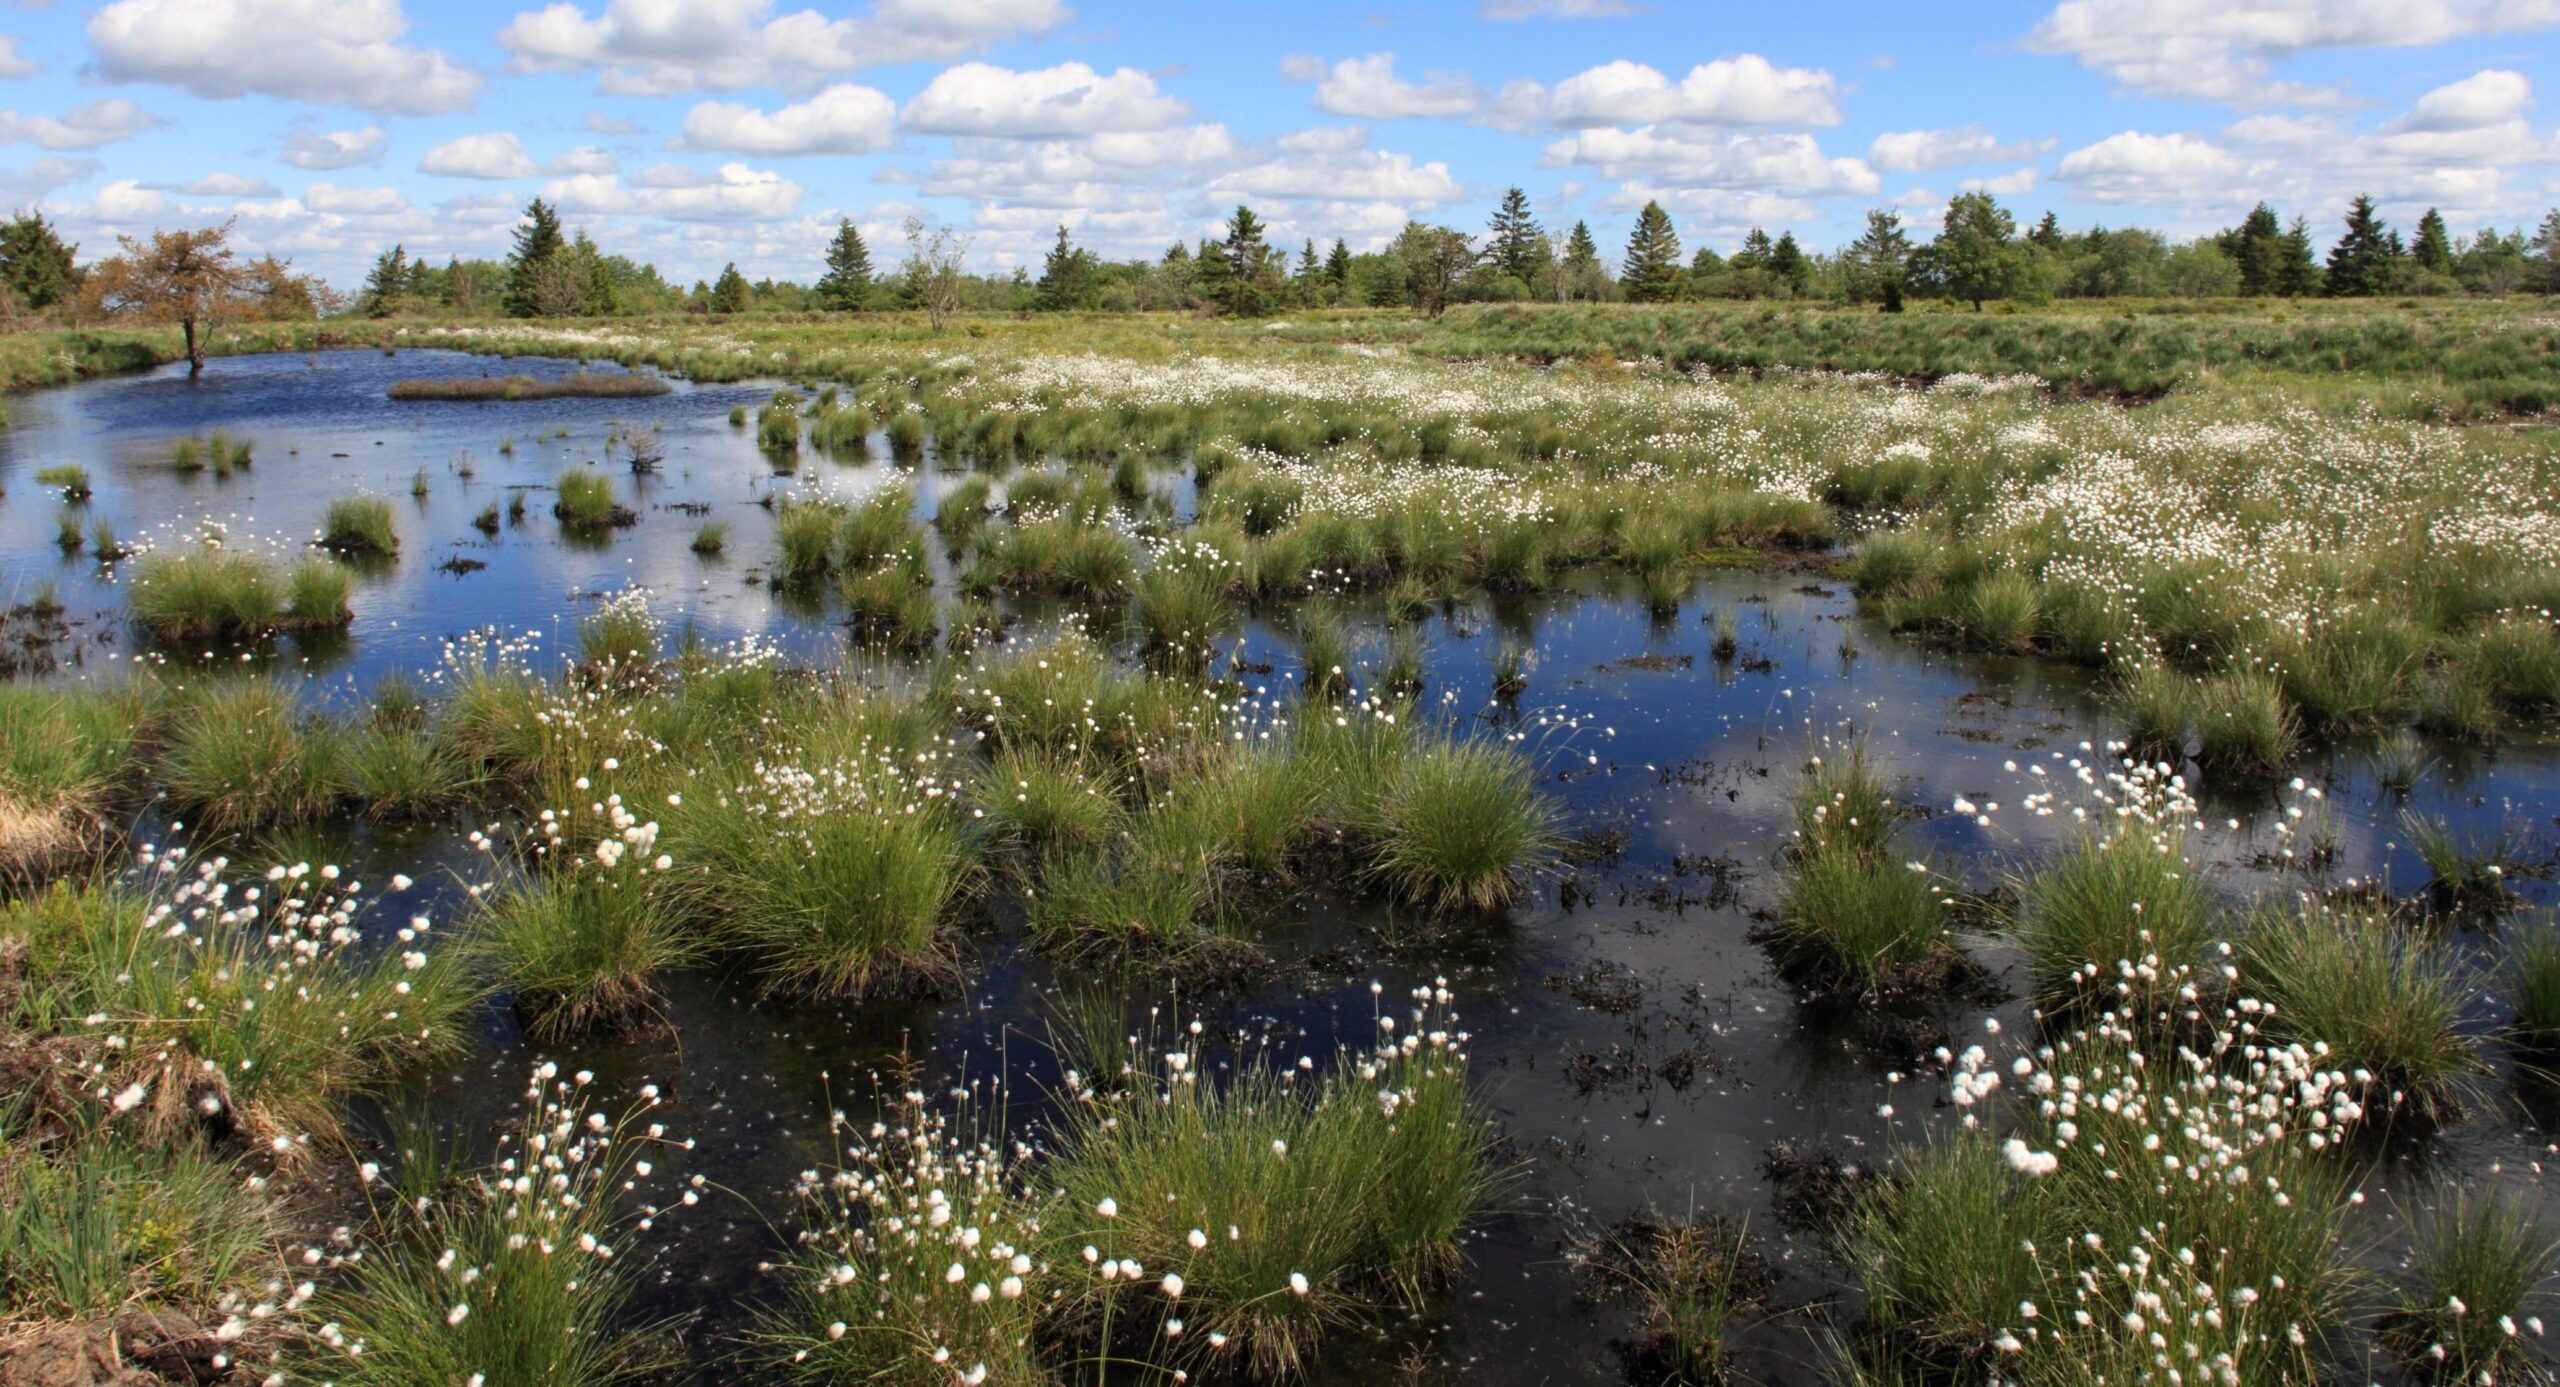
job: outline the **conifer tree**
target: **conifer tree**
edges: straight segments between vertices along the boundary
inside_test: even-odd
[[[517,229],[509,262],[508,284],[502,299],[504,310],[512,317],[537,317],[543,310],[543,278],[567,247],[556,210],[537,196],[525,211],[523,223]]]
[[[389,317],[401,311],[412,289],[412,267],[403,244],[397,245],[380,254],[368,276],[358,304],[359,311],[372,318]]]
[[[2314,245],[2306,216],[2298,214],[2283,236],[2277,292],[2288,297],[2303,297],[2321,292],[2323,275],[2315,257]]]
[[[710,291],[710,306],[712,311],[727,314],[741,313],[747,308],[749,299],[749,283],[732,261],[727,264]]]
[[[2446,224],[2437,209],[2429,207],[2418,223],[2415,243],[2411,249],[2412,256],[2419,267],[2434,274],[2450,276],[2454,273],[2454,261]]]
[[[1485,260],[1504,274],[1520,280],[1524,285],[1533,283],[1541,260],[1537,244],[1542,234],[1524,190],[1515,186],[1509,188],[1491,220],[1485,252]]]
[[[1264,225],[1248,206],[1240,204],[1227,224],[1227,235],[1218,253],[1226,263],[1226,281],[1222,287],[1221,309],[1231,316],[1256,317],[1265,312],[1270,304],[1266,281],[1268,253],[1264,240]]]
[[[848,218],[843,218],[826,254],[827,270],[815,287],[819,307],[830,312],[850,312],[862,309],[869,298],[873,281],[873,269],[867,248],[859,231]]]
[[[1344,241],[1338,237],[1327,257],[1325,269],[1327,276],[1337,289],[1347,288],[1351,269],[1351,256]]]
[[[2256,205],[2235,231],[2223,235],[2223,249],[2239,269],[2239,292],[2245,296],[2265,296],[2283,292],[2286,241],[2275,210],[2263,200]]]
[[[1890,301],[1898,303],[1912,247],[1898,213],[1882,210],[1869,210],[1865,233],[1847,249],[1845,259],[1849,297],[1855,302]]]
[[[27,210],[0,224],[0,281],[24,309],[41,310],[64,299],[78,286],[81,277],[74,263],[77,245],[67,245],[39,211]]]
[[[2330,253],[2327,264],[2326,291],[2332,297],[2369,297],[2391,293],[2396,286],[2397,272],[2403,251],[2396,233],[2390,232],[2369,196],[2360,195],[2352,202],[2346,220],[2346,231]]]
[[[1791,296],[1802,297],[1811,289],[1814,267],[1793,236],[1791,231],[1783,232],[1770,251],[1767,269],[1784,285]]]
[[[1056,242],[1046,258],[1035,296],[1035,306],[1045,311],[1060,311],[1084,306],[1089,296],[1088,253],[1072,245],[1068,227],[1062,223],[1058,228]]]
[[[1680,245],[1667,212],[1655,201],[1650,201],[1642,208],[1630,237],[1620,277],[1627,298],[1634,302],[1668,302],[1680,298],[1686,279],[1680,260]]]

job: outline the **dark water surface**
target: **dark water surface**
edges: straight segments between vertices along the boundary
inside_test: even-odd
[[[1521,906],[1428,945],[1396,947],[1397,923],[1376,901],[1319,887],[1292,904],[1273,939],[1274,979],[1245,993],[1133,998],[1133,1025],[1152,1005],[1295,1056],[1373,1034],[1371,984],[1449,978],[1518,1176],[1473,1241],[1474,1272],[1421,1316],[1345,1345],[1318,1377],[1370,1381],[1412,1356],[1472,1380],[1509,1384],[1621,1382],[1619,1316],[1576,1305],[1563,1242],[1576,1224],[1695,1206],[1747,1218],[1788,1271],[1779,1303],[1810,1308],[1840,1290],[1840,1272],[1779,1228],[1759,1163],[1779,1141],[1826,1143],[1866,1160],[1925,1133],[1937,1084],[1887,1082],[1904,1064],[1877,1058],[1778,984],[1747,931],[1773,900],[1797,770],[1808,754],[1859,735],[1910,802],[1933,809],[1911,840],[1986,889],[2064,838],[2066,822],[2001,813],[1990,830],[1945,810],[1959,797],[2007,806],[2036,788],[2024,768],[2041,760],[2056,780],[2112,732],[2083,671],[1932,652],[1873,627],[1838,584],[1798,574],[1702,572],[1676,618],[1649,617],[1632,587],[1589,575],[1532,599],[1457,603],[1413,627],[1429,707],[1450,720],[1521,731],[1574,830],[1623,833],[1618,850],[1549,873]],[[444,639],[479,626],[552,638],[599,593],[642,584],[660,614],[720,641],[754,634],[805,660],[831,661],[845,644],[834,613],[779,604],[752,576],[772,557],[767,494],[822,487],[849,496],[908,479],[924,515],[957,474],[807,452],[786,477],[726,415],[762,403],[772,384],[691,388],[650,399],[415,405],[383,398],[392,380],[426,375],[559,374],[574,364],[410,351],[220,360],[198,381],[172,370],[25,397],[0,441],[0,596],[50,582],[83,622],[82,664],[56,679],[107,678],[136,651],[113,575],[54,547],[56,504],[29,475],[59,461],[87,465],[98,489],[89,509],[129,541],[221,521],[239,535],[307,536],[332,495],[369,491],[393,499],[403,541],[396,565],[359,583],[349,640],[256,656],[311,671],[327,697],[433,661]],[[1001,908],[957,1001],[830,1006],[776,1002],[716,971],[678,981],[659,1028],[591,1040],[553,1057],[598,1071],[608,1089],[662,1084],[668,1128],[700,1143],[686,1166],[734,1192],[660,1224],[653,1301],[710,1311],[698,1330],[702,1381],[731,1380],[718,1336],[766,1291],[756,1265],[785,1255],[794,1175],[828,1161],[828,1110],[863,1105],[868,1074],[909,1055],[937,1082],[1010,1076],[1019,1118],[1056,1070],[1043,1045],[1060,985],[1080,982],[1021,949]],[[2551,747],[2522,743],[2489,758],[2438,747],[2438,767],[2405,799],[2376,787],[2365,754],[2349,748],[2304,763],[2337,838],[2335,861],[2317,878],[2259,865],[2294,794],[2281,787],[2204,787],[2216,884],[2239,898],[2358,878],[2410,891],[2426,882],[2400,818],[2412,808],[2475,830],[2509,827],[2546,863],[2560,806]],[[2505,1079],[2468,1124],[2378,1159],[2366,1186],[2389,1200],[2423,1170],[2535,1177],[2547,1142]],[[437,1124],[479,1140],[511,1111],[534,1052],[502,1005],[487,1013],[487,1045],[420,1088]],[[409,870],[433,910],[458,911],[454,882],[484,874],[455,828],[333,841],[338,858],[378,879]],[[578,464],[604,467],[641,522],[598,543],[565,539],[548,513],[552,477]],[[1743,1371],[1762,1380],[1813,1380],[1824,1311],[1772,1316],[1745,1334]],[[254,470],[227,481],[174,474],[171,441],[216,427],[256,440]],[[1232,661],[1277,691],[1296,674],[1291,641],[1257,618]],[[659,474],[636,478],[603,451],[608,421],[656,427],[667,457]],[[1994,1016],[2016,1031],[2024,1011],[1956,1004],[1935,1019],[1961,1048]],[[1532,652],[1528,690],[1506,703],[1492,698],[1494,656],[1507,644]],[[519,487],[532,492],[525,521],[484,540],[470,519]],[[1388,656],[1387,622],[1354,601],[1350,630],[1366,667]],[[730,524],[728,553],[706,560],[688,548],[703,519]],[[1710,658],[1717,612],[1739,621],[1739,658]],[[1169,471],[1158,480],[1179,511],[1188,484]],[[457,555],[487,566],[458,576],[436,566]],[[2547,906],[2548,880],[2520,880],[2520,891]],[[2485,995],[2477,1022],[2494,1025],[2503,1007]]]

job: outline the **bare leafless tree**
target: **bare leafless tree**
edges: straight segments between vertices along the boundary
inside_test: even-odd
[[[947,226],[931,225],[922,216],[910,216],[904,224],[910,251],[902,270],[909,291],[926,310],[931,327],[938,332],[958,307],[970,238]]]

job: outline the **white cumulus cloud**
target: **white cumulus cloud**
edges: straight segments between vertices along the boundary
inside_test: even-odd
[[[287,164],[312,171],[332,171],[374,162],[381,157],[388,143],[388,133],[377,126],[327,132],[315,131],[308,123],[298,123],[287,131],[279,157]]]
[[[1058,0],[878,0],[864,16],[831,19],[813,8],[775,16],[772,0],[612,0],[596,16],[565,0],[515,17],[496,37],[519,71],[599,70],[601,89],[618,94],[663,96],[702,89],[731,90],[760,86],[805,87],[828,77],[871,67],[960,58],[1005,39],[1043,34],[1063,24],[1074,12]]]
[[[1549,97],[1548,114],[1555,124],[1573,128],[1677,122],[1725,126],[1803,125],[1826,126],[1841,122],[1835,78],[1822,69],[1780,68],[1753,53],[1697,65],[1677,83],[1652,66],[1621,59],[1574,75],[1557,84]]]
[[[2277,79],[2272,62],[2323,49],[2428,46],[2463,37],[2533,31],[2560,25],[2560,4],[2552,0],[2064,0],[2026,39],[2031,48],[2066,55],[2109,74],[2123,89],[2140,94],[2253,108],[2283,105],[2344,105],[2349,99],[2341,88]]]
[[[113,99],[89,103],[72,109],[59,118],[25,115],[12,111],[0,111],[0,143],[27,142],[52,151],[85,151],[129,138],[146,130],[169,123],[164,119],[148,112],[129,100]]]
[[[945,69],[909,102],[899,117],[902,128],[919,133],[1035,138],[1160,129],[1179,123],[1191,114],[1187,104],[1162,94],[1151,76],[1125,67],[1105,75],[1078,61],[1021,73],[976,61]]]
[[[115,0],[92,15],[87,30],[98,73],[109,80],[159,82],[205,98],[233,98],[251,93],[383,113],[426,115],[465,111],[477,103],[482,78],[438,51],[401,44],[408,25],[398,0]]]
[[[2053,140],[2000,141],[1985,125],[1972,124],[1957,128],[1889,132],[1878,136],[1871,144],[1867,157],[1876,168],[1887,171],[1924,172],[1977,163],[2013,163],[2035,157],[2053,148]]]
[[[847,155],[874,152],[890,145],[896,112],[893,100],[877,90],[853,84],[836,84],[805,100],[768,113],[739,103],[707,102],[696,105],[685,118],[679,148],[778,156]]]
[[[459,137],[433,147],[419,160],[419,172],[444,176],[483,179],[512,179],[532,176],[537,170],[518,137],[509,131]]]

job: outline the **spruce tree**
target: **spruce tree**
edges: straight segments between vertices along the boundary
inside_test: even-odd
[[[2537,286],[2545,294],[2560,294],[2560,208],[2547,211],[2531,243],[2530,256],[2538,262],[2539,280]]]
[[[1668,214],[1657,201],[1649,201],[1640,212],[1630,236],[1620,278],[1628,300],[1635,302],[1667,302],[1679,299],[1686,279],[1681,263],[1679,242]],[[1578,225],[1577,235],[1585,234]]]
[[[826,254],[827,269],[814,288],[819,305],[825,312],[857,312],[865,306],[872,288],[873,270],[866,246],[858,230],[848,218],[843,218]]]
[[[2275,209],[2262,200],[2252,209],[2239,228],[2223,236],[2223,248],[2239,269],[2239,292],[2245,296],[2266,296],[2283,292],[2286,243]]]
[[[1485,259],[1502,273],[1519,280],[1525,285],[1534,283],[1540,260],[1538,243],[1542,233],[1523,188],[1515,186],[1508,189],[1490,223]]]
[[[2039,247],[2049,252],[2058,252],[2062,248],[2064,238],[2055,213],[2049,209],[2025,238],[2028,243]]]
[[[1846,255],[1849,298],[1857,302],[1898,300],[1912,246],[1907,233],[1903,230],[1899,214],[1882,210],[1869,210],[1865,232],[1849,248]]]
[[[1345,241],[1338,237],[1327,257],[1325,269],[1327,276],[1337,289],[1348,287],[1351,267],[1351,257]]]
[[[2423,215],[2418,224],[2416,240],[2411,253],[2418,266],[2429,272],[2450,277],[2454,272],[2454,262],[2446,224],[2437,209],[2430,207]]]
[[[412,270],[403,245],[396,244],[391,249],[380,254],[368,276],[358,304],[359,311],[371,318],[389,317],[400,311],[410,291]]]
[[[1747,231],[1740,247],[1730,259],[1729,264],[1737,271],[1768,269],[1774,245],[1762,228],[1754,226]]]
[[[1071,244],[1069,228],[1062,223],[1058,228],[1056,242],[1045,259],[1034,302],[1036,307],[1045,311],[1061,311],[1083,306],[1087,296],[1087,254]]]
[[[1768,270],[1784,284],[1790,296],[1803,297],[1812,286],[1813,264],[1803,252],[1790,231],[1782,233],[1770,252]]]
[[[39,211],[30,210],[19,213],[0,226],[0,283],[27,309],[40,310],[64,299],[77,287],[81,277],[73,262],[77,246],[65,244]]]
[[[2298,214],[2282,238],[2279,276],[2277,292],[2288,297],[2301,297],[2319,293],[2322,288],[2322,272],[2316,260],[2313,242],[2306,216]]]
[[[567,247],[556,210],[538,197],[527,207],[522,224],[517,229],[509,262],[508,283],[501,303],[511,317],[538,317],[542,310],[541,278]]]
[[[1227,274],[1221,307],[1229,316],[1258,317],[1268,308],[1268,287],[1265,283],[1268,253],[1264,240],[1264,225],[1248,206],[1239,204],[1227,227],[1228,234],[1220,248],[1220,256],[1226,263]]]
[[[749,283],[732,261],[727,264],[710,291],[710,306],[712,311],[727,314],[741,313],[747,308],[749,299]]]
[[[2398,240],[2381,219],[2370,196],[2360,195],[2352,202],[2346,220],[2346,230],[2328,257],[2326,291],[2332,297],[2369,297],[2392,293],[2402,252]]]

